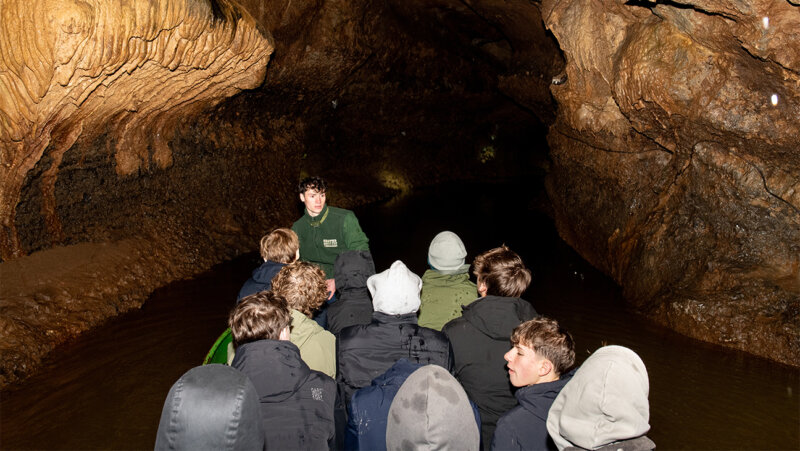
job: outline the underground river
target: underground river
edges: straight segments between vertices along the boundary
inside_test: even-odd
[[[651,437],[659,449],[800,449],[800,369],[686,338],[637,316],[625,309],[618,286],[585,262],[559,238],[549,217],[538,208],[547,203],[540,182],[536,179],[496,184],[454,184],[419,190],[385,203],[355,209],[363,229],[367,233],[378,271],[384,271],[395,259],[401,259],[419,276],[425,271],[428,243],[437,232],[450,229],[461,236],[471,257],[503,242],[521,255],[534,274],[533,282],[525,296],[539,312],[561,321],[576,339],[579,362],[603,344],[620,344],[637,351],[647,366],[650,378]],[[119,317],[57,349],[36,376],[0,394],[0,447],[7,449],[152,449],[164,399],[172,383],[186,370],[199,364],[222,329],[239,289],[259,260],[254,253],[218,266],[192,280],[177,282],[154,292],[142,309]]]

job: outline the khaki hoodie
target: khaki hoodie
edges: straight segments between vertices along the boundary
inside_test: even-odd
[[[325,330],[316,323],[297,310],[293,309],[291,311],[292,321],[290,341],[299,348],[302,360],[312,369],[323,373],[335,379],[336,375],[336,350],[335,337],[329,332]]]

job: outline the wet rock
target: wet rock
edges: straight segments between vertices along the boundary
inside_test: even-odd
[[[792,365],[800,365],[800,214],[800,121],[800,8],[790,2],[744,2],[686,1],[679,4],[654,2],[572,2],[545,0],[542,4],[544,20],[564,52],[568,82],[550,88],[560,108],[549,135],[553,165],[546,182],[560,233],[569,244],[623,286],[625,296],[647,315],[689,336],[751,352]]]

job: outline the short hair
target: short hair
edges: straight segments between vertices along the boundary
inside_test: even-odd
[[[503,245],[478,255],[473,262],[474,267],[473,272],[479,282],[483,282],[486,286],[488,295],[511,297],[519,297],[525,292],[531,281],[531,272],[525,267],[521,258],[507,247]]]
[[[228,321],[233,337],[234,348],[253,341],[267,339],[279,340],[281,331],[291,324],[291,315],[288,304],[284,298],[271,291],[263,291],[246,297],[232,310]]]
[[[511,343],[515,346],[521,344],[530,348],[536,353],[553,363],[555,372],[559,375],[564,374],[571,369],[575,362],[575,347],[573,337],[556,321],[546,317],[538,317],[522,323],[513,330],[511,337]]]
[[[278,228],[262,238],[260,244],[260,250],[262,258],[278,263],[288,264],[295,260],[296,254],[299,248],[299,240],[297,234],[292,230],[288,228]]]
[[[296,261],[283,267],[272,281],[272,290],[278,294],[286,300],[290,308],[297,310],[308,317],[327,300],[328,292],[323,271],[317,266],[308,262]]]
[[[327,184],[324,179],[316,176],[311,176],[303,179],[298,183],[297,190],[298,194],[304,194],[308,189],[315,190],[322,192],[327,192]]]

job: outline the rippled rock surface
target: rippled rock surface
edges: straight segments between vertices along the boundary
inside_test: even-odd
[[[560,235],[589,261],[612,276],[639,310],[669,327],[696,338],[737,348],[790,364],[800,365],[800,119],[800,7],[793,1],[578,2],[546,0],[542,2],[544,20],[564,52],[567,68],[551,89],[558,104],[558,117],[549,134],[553,167],[546,181]]]

